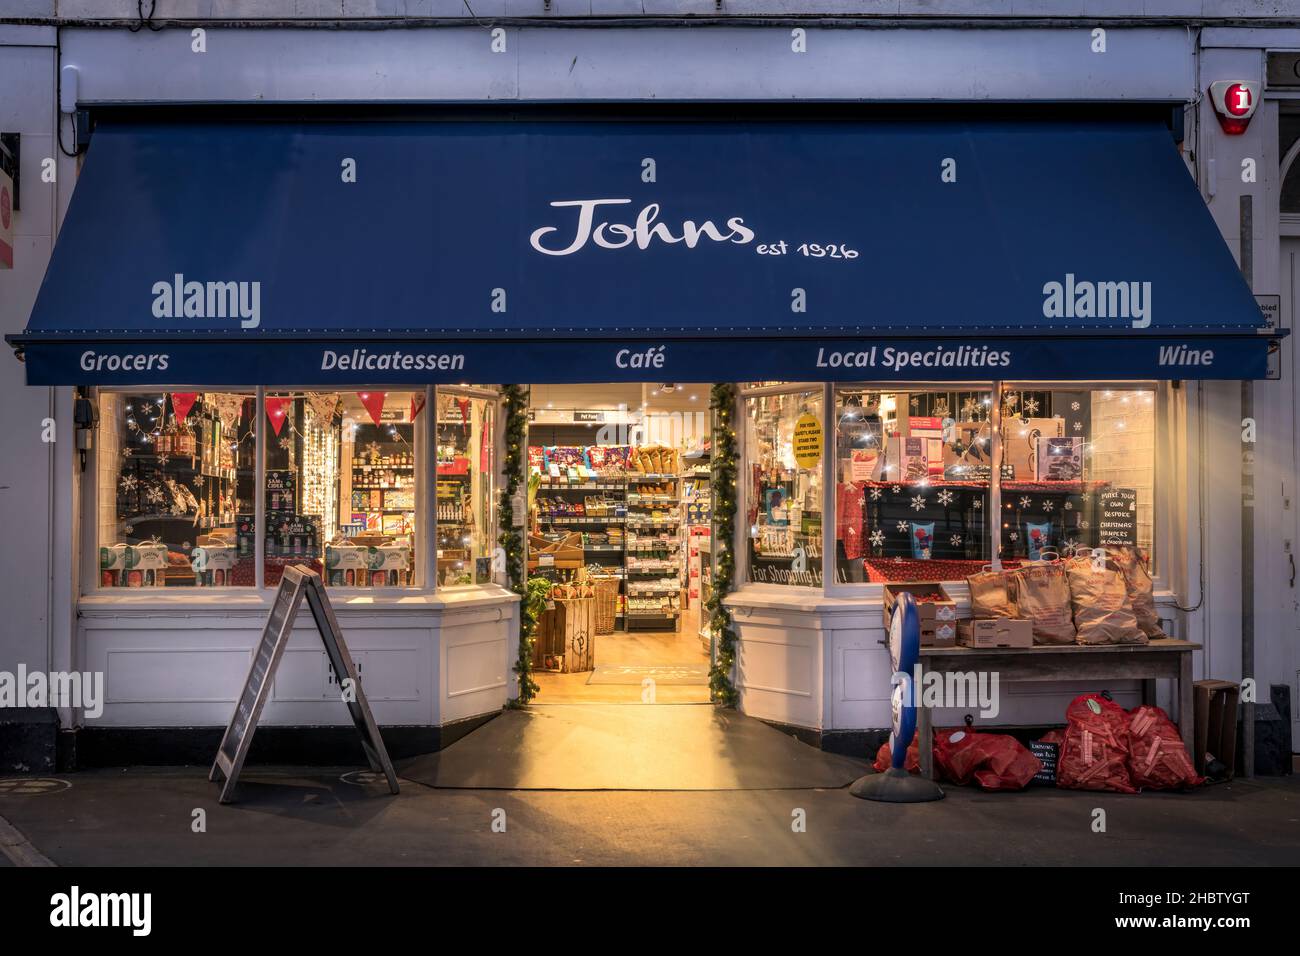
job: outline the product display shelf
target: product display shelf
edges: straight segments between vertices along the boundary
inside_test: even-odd
[[[680,625],[682,562],[681,552],[682,512],[680,475],[635,474],[628,477],[627,512],[628,553],[626,626],[630,629],[656,630],[675,629]],[[644,554],[671,555],[654,559],[643,559]],[[632,536],[648,531],[650,540]]]

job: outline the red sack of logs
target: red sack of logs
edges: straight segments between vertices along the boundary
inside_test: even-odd
[[[1129,767],[1132,784],[1139,789],[1183,789],[1203,784],[1205,779],[1196,773],[1178,729],[1162,709],[1154,706],[1142,705],[1129,713]]]
[[[1123,708],[1101,695],[1092,693],[1079,696],[1066,708],[1067,726],[1058,761],[1057,785],[1062,788],[1130,793],[1137,793],[1129,774],[1128,715]]]
[[[984,790],[1022,790],[1042,768],[1041,762],[1018,741],[1009,735],[983,733],[961,729],[953,731],[942,731],[935,734],[934,759],[942,777],[961,786],[973,781]]]
[[[892,755],[890,743],[888,739],[879,749],[873,765],[874,770],[882,773],[890,769],[892,765]],[[907,750],[905,758],[905,770],[909,773],[920,773],[918,741],[914,738]]]

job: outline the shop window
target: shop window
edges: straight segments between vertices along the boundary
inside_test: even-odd
[[[747,397],[745,413],[745,446],[748,450],[747,470],[739,479],[748,483],[745,493],[749,534],[749,578],[753,583],[822,586],[823,435],[823,392],[818,389]]]
[[[841,386],[835,390],[836,416],[836,513],[834,574],[838,583],[959,580],[976,571],[989,560],[987,506],[992,468],[992,400],[990,388],[977,386],[941,391],[884,391],[869,387]]]
[[[1037,558],[1045,551],[1067,554],[1077,547],[1136,546],[1149,557],[1153,542],[1156,412],[1153,388],[1119,387],[1092,389],[1028,385],[1008,387],[1004,392],[1006,461],[1015,468],[1014,480],[1002,482],[1001,556],[1009,562]]]
[[[438,403],[435,507],[438,544],[438,573],[440,586],[452,586],[489,583],[492,579],[494,484],[495,462],[494,402],[438,390]]]
[[[256,403],[251,393],[170,392],[103,392],[100,397],[100,423],[97,465],[99,568],[99,585],[108,589],[254,585],[254,544],[251,517],[255,479]]]
[[[416,430],[411,422],[425,393],[375,391],[351,392],[267,392],[264,402],[268,429],[263,490],[266,518],[263,530],[265,586],[277,587],[285,566],[303,564],[321,573],[327,585],[337,587],[400,587],[414,584],[415,472]]]

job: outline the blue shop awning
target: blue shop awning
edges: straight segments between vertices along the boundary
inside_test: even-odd
[[[1263,377],[1274,339],[1165,128],[1150,122],[937,121],[695,122],[531,121],[104,123],[97,128],[27,329],[8,340],[23,352],[29,384],[376,385],[475,381],[914,380]]]

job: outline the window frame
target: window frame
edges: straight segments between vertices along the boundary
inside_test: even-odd
[[[414,597],[427,598],[441,591],[467,592],[473,589],[495,587],[490,583],[438,587],[436,509],[431,506],[436,494],[436,477],[433,466],[437,435],[437,399],[440,392],[492,402],[494,429],[493,497],[500,488],[503,453],[501,430],[501,393],[497,386],[372,385],[297,385],[204,387],[180,384],[100,386],[89,389],[88,396],[98,411],[102,395],[191,390],[253,394],[256,420],[254,488],[264,489],[266,462],[265,400],[267,393],[314,391],[348,392],[381,389],[406,392],[424,391],[427,413],[423,418],[416,450],[416,477],[415,582],[405,587],[331,586],[330,591],[346,601],[369,597],[389,603]],[[254,585],[213,588],[184,587],[135,590],[102,587],[98,570],[99,480],[102,446],[97,442],[81,484],[81,527],[76,537],[81,543],[79,599],[143,601],[184,604],[240,603],[249,599],[268,601],[275,590],[265,585],[265,494],[254,495],[255,547]],[[495,542],[498,531],[497,502],[493,498],[488,539]]]
[[[944,382],[924,381],[842,381],[819,383],[796,382],[738,388],[734,418],[744,422],[749,398],[822,390],[823,452],[822,458],[823,510],[821,570],[823,586],[761,584],[750,580],[749,529],[743,518],[749,511],[751,491],[748,480],[751,454],[746,442],[747,427],[737,430],[738,473],[737,512],[743,519],[737,521],[733,546],[736,558],[736,588],[752,594],[785,595],[796,600],[819,594],[831,599],[883,600],[883,585],[875,582],[840,583],[833,572],[837,521],[835,493],[836,463],[834,459],[837,419],[835,402],[838,390],[847,387],[881,391],[986,390],[1000,396],[1004,391],[1022,389],[1123,390],[1152,391],[1155,396],[1151,573],[1155,593],[1169,592],[1173,550],[1177,545],[1172,536],[1172,480],[1178,465],[1177,453],[1184,445],[1175,431],[1176,389],[1168,382],[1134,379],[1114,380],[998,379],[979,381]],[[986,493],[986,509],[1001,504],[1002,422],[1000,414],[995,419],[992,474]],[[998,562],[998,523],[989,521],[984,529],[991,563]],[[965,580],[940,582],[962,606],[969,598]],[[1181,416],[1186,425],[1188,411]]]

